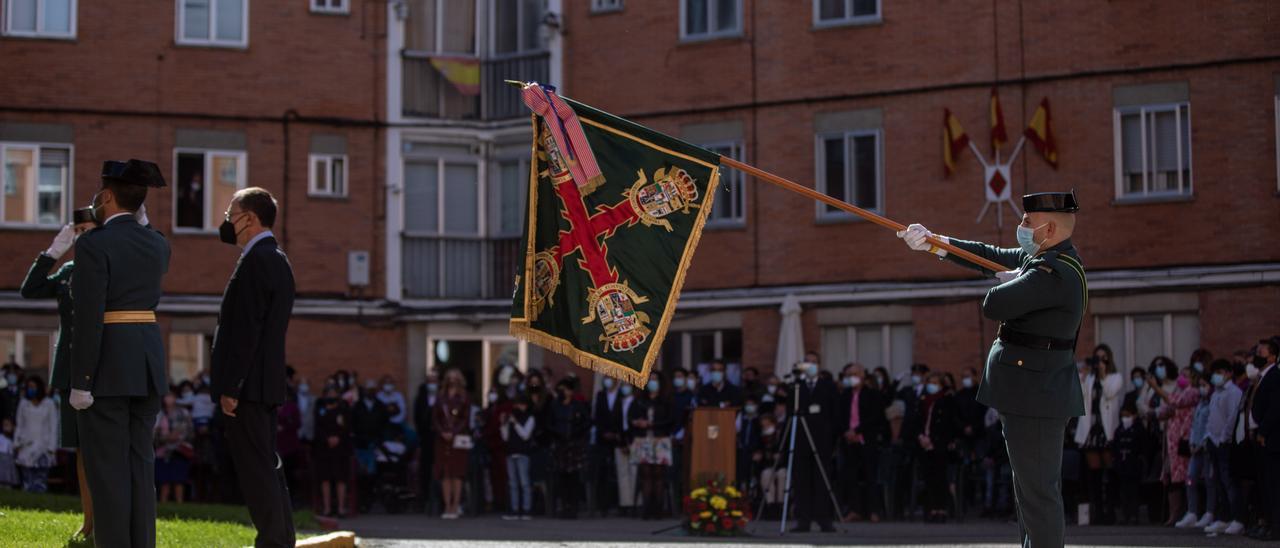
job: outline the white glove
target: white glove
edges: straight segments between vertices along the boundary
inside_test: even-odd
[[[149,226],[149,217],[148,219],[145,203],[139,207],[139,208],[135,216],[138,223],[143,226]]]
[[[60,258],[73,246],[76,236],[73,224],[66,224],[55,237],[51,245],[44,253],[55,260]]]
[[[1006,283],[1016,278],[1020,275],[1019,271],[1010,271],[995,272],[995,276],[1001,284]]]
[[[94,398],[90,392],[76,389],[72,389],[70,392],[69,402],[70,406],[77,410],[85,410],[94,404]]]
[[[921,224],[911,224],[905,230],[896,232],[897,237],[903,239],[910,248],[914,250],[934,253],[943,258],[948,252],[935,246],[926,239],[930,237],[934,237],[945,242],[950,242],[945,236],[936,236]]]

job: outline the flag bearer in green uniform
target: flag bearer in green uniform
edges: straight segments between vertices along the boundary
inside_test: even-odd
[[[79,440],[95,511],[94,542],[101,547],[155,547],[155,503],[153,431],[162,393],[167,391],[163,342],[154,311],[161,297],[161,283],[168,266],[170,251],[164,236],[138,223],[135,215],[142,206],[149,187],[165,186],[159,168],[152,162],[130,160],[126,162],[104,162],[101,188],[93,200],[94,216],[101,226],[80,236],[75,243],[76,266],[71,286],[73,309],[70,405],[77,410]]]
[[[982,243],[937,237],[950,244],[1007,267],[1008,271],[995,273],[954,257],[925,240],[933,234],[917,223],[898,233],[913,250],[930,252],[998,279],[1000,284],[989,290],[982,305],[983,315],[999,323],[996,339],[989,352],[977,399],[1000,413],[1012,468],[1023,547],[1063,547],[1065,524],[1060,482],[1063,443],[1068,419],[1083,414],[1083,398],[1075,364],[1075,344],[1087,302],[1087,286],[1083,265],[1071,241],[1078,206],[1073,192],[1032,194],[1023,197],[1024,215],[1016,233],[1020,248],[1004,249]]]

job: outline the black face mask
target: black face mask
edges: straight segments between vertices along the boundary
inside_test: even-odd
[[[229,220],[225,220],[219,227],[219,235],[220,241],[227,244],[236,245],[237,243],[237,232],[233,223]]]
[[[1267,366],[1267,358],[1260,356],[1255,356],[1253,359],[1253,363],[1256,367],[1261,368]]]

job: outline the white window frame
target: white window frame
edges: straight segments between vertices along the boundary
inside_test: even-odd
[[[591,0],[591,7],[590,12],[594,14],[597,13],[610,13],[623,11],[624,7],[624,0]]]
[[[26,142],[0,142],[0,228],[57,229],[68,221],[74,181],[74,146],[66,143]],[[42,224],[38,222],[27,222],[13,221],[3,218],[6,196],[4,192],[5,180],[4,160],[9,150],[28,150],[33,152],[34,163],[32,173],[33,179],[27,197],[25,208],[28,218],[36,219],[38,215],[40,157],[44,148],[54,148],[67,150],[68,156],[68,166],[62,185],[61,202],[59,208],[61,219],[57,224]]]
[[[690,329],[671,332],[668,336],[678,336],[681,343],[679,361],[681,369],[697,374],[700,363],[695,361],[692,355],[692,339],[695,334],[712,334],[714,359],[720,359],[725,361],[726,367],[732,363],[738,365],[740,369],[746,367],[743,356],[739,356],[736,362],[725,357],[724,348],[724,334],[728,331],[738,331],[743,342],[741,353],[745,354],[745,336],[741,327],[725,327],[723,328],[701,329]]]
[[[876,187],[877,191],[875,207],[862,209],[880,214],[884,209],[884,190],[883,129],[862,129],[839,132],[818,133],[815,138],[815,185],[821,193],[829,195],[826,185],[826,152],[825,141],[832,138],[843,137],[844,141],[843,151],[848,154],[850,141],[858,137],[874,136],[876,145]],[[832,212],[826,210],[826,204],[822,202],[815,202],[816,219],[820,222],[841,221],[861,221],[862,218],[842,210]],[[846,156],[844,181],[846,202],[861,207],[850,201],[855,195],[855,182],[853,178],[853,160]]]
[[[820,14],[821,0],[813,0],[813,27],[820,28],[851,26],[869,24],[873,24],[882,22],[882,0],[876,0],[876,9],[874,15],[854,16],[853,11],[854,0],[844,0],[846,11],[845,17],[837,19],[821,19]]]
[[[473,22],[474,26],[472,51],[466,52],[445,51],[444,46],[444,39],[446,30],[444,19],[444,7],[448,0],[439,0],[434,3],[436,13],[434,17],[436,25],[435,34],[435,43],[432,50],[412,50],[420,53],[435,54],[444,54],[460,56],[480,57],[481,41],[482,34],[481,29],[483,24],[481,9],[482,3],[478,0],[475,5],[476,12],[473,16]]]
[[[820,341],[822,336],[821,331],[844,328],[845,333],[848,362],[835,364],[827,363],[823,356],[823,369],[838,375],[841,370],[850,362],[857,363],[857,334],[860,329],[877,329],[881,331],[881,347],[883,351],[882,363],[871,365],[871,367],[883,367],[892,373],[893,368],[892,331],[893,326],[912,326],[912,339],[913,345],[915,333],[914,324],[907,322],[886,322],[884,323],[854,324],[848,325],[826,325],[820,326]]]
[[[487,175],[491,179],[487,184],[491,186],[482,189],[487,194],[491,192],[495,193],[498,204],[498,224],[501,224],[501,204],[507,197],[503,192],[500,178],[503,164],[517,162],[519,173],[527,173],[531,168],[529,164],[530,158],[526,155],[500,155],[492,159],[492,171]],[[500,228],[491,231],[487,225],[483,236],[490,239],[520,237],[523,232],[523,226],[512,233],[502,232]],[[518,204],[520,211],[525,211],[527,207],[527,196],[520,199]],[[527,189],[527,185],[517,185],[517,189]]]
[[[166,341],[166,360],[169,364],[166,368],[166,373],[172,381],[173,375],[172,365],[173,363],[172,355],[173,347],[172,338],[175,336],[190,336],[199,337],[199,344],[197,348],[196,361],[197,365],[196,372],[205,371],[209,365],[206,356],[212,351],[206,346],[211,343],[212,336],[202,331],[171,331]],[[194,378],[184,380],[195,380]]]
[[[1186,124],[1188,139],[1191,139],[1192,114],[1189,102],[1167,103],[1113,108],[1113,126],[1115,189],[1115,200],[1119,202],[1190,197],[1194,195],[1194,182],[1193,143],[1186,143],[1187,154],[1186,163],[1189,174],[1185,182],[1179,169],[1177,178],[1178,190],[1172,191],[1150,191],[1150,177],[1153,172],[1154,160],[1148,157],[1150,148],[1148,140],[1152,132],[1147,130],[1147,118],[1158,113],[1171,111],[1175,113],[1175,146],[1179,156],[1177,165],[1182,166],[1182,125]],[[1122,122],[1123,116],[1136,114],[1140,116],[1142,158],[1144,191],[1140,193],[1126,192],[1125,185],[1123,129]],[[1181,117],[1181,110],[1186,107],[1186,118]]]
[[[734,27],[728,29],[714,30],[718,7],[715,0],[707,0],[707,13],[708,29],[706,33],[689,34],[687,27],[687,13],[688,9],[687,0],[680,0],[679,7],[679,23],[680,27],[679,31],[680,41],[687,42],[710,40],[743,36],[744,2],[741,0],[735,0],[737,5],[737,15]]]
[[[1122,318],[1124,323],[1125,355],[1116,358],[1123,358],[1123,363],[1128,364],[1128,370],[1123,372],[1127,376],[1136,368],[1146,368],[1149,364],[1136,362],[1134,323],[1135,318],[1146,318],[1161,317],[1163,333],[1163,347],[1160,355],[1173,359],[1175,363],[1179,363],[1180,356],[1175,356],[1173,316],[1188,315],[1199,315],[1198,311],[1185,310],[1180,311],[1142,313],[1140,312],[1096,315],[1093,317],[1095,338],[1102,332],[1102,320],[1107,319]],[[1203,340],[1203,324],[1201,324],[1201,339],[1194,347],[1199,347]],[[1186,367],[1191,364],[1182,364]]]
[[[217,39],[217,11],[216,4],[222,0],[209,0],[209,39],[194,39],[185,37],[185,0],[176,0],[176,18],[175,25],[176,33],[175,42],[179,45],[209,47],[238,48],[247,48],[249,43],[249,17],[251,4],[250,0],[243,0],[241,39],[236,41]]]
[[[338,7],[326,6],[319,6],[317,0],[310,0],[310,10],[312,13],[345,15],[350,13],[350,0],[336,0],[340,4]],[[328,4],[329,0],[318,0],[324,3]]]
[[[12,19],[13,0],[4,0],[4,8],[3,36],[27,38],[62,39],[72,40],[76,38],[77,30],[77,12],[78,4],[77,0],[69,0],[69,31],[65,33],[41,30],[44,26],[45,6],[46,0],[34,0],[36,4],[36,26],[35,31],[15,30],[10,27]]]
[[[237,191],[248,187],[247,152],[242,150],[217,149],[185,147],[177,147],[173,149],[172,164],[172,173],[175,187],[171,193],[172,229],[175,234],[216,234],[223,218],[216,214],[225,212],[212,203],[214,182],[212,175],[213,165],[210,157],[214,155],[235,157],[237,161]],[[177,204],[178,192],[176,185],[181,184],[178,180],[178,159],[181,154],[203,154],[204,158],[202,191],[205,208],[205,227],[198,228],[178,226]]]
[[[315,197],[323,197],[344,198],[348,196],[349,188],[349,163],[347,154],[325,154],[311,153],[308,158],[308,196]],[[316,166],[317,162],[323,162],[327,175],[328,188],[320,189],[318,185]],[[333,168],[333,161],[341,161],[341,170],[339,174],[341,178],[341,190],[334,191],[335,172]]]
[[[445,152],[441,151],[422,155],[402,156],[401,173],[407,173],[406,164],[414,163],[425,164],[435,163],[437,184],[436,195],[437,222],[434,231],[409,231],[402,226],[401,237],[433,238],[442,240],[449,239],[474,239],[480,242],[489,239],[489,224],[487,212],[489,187],[487,161],[482,154],[466,154]],[[445,183],[446,166],[450,164],[464,165],[471,164],[476,166],[478,187],[477,206],[477,229],[475,233],[446,232]],[[446,294],[448,278],[444,261],[437,261],[438,290],[440,294]],[[438,144],[446,146],[473,145],[471,143],[416,141],[422,144]],[[400,200],[401,220],[406,219],[410,213],[407,209],[409,200]],[[482,276],[492,275],[488,271],[483,254],[481,269]],[[489,283],[489,279],[482,277],[481,286]]]
[[[14,334],[14,355],[15,359],[25,370],[32,366],[28,363],[23,363],[28,345],[27,340],[27,336],[44,336],[48,337],[50,345],[49,352],[49,371],[46,373],[51,373],[54,366],[54,358],[56,351],[58,336],[57,331],[38,328],[5,328],[0,330],[7,331],[12,331]],[[8,361],[9,356],[5,355],[0,355],[0,360]]]
[[[722,169],[720,178],[721,192],[726,184],[731,185],[727,190],[728,196],[733,197],[742,196],[742,210],[739,215],[725,218],[718,218],[708,214],[706,226],[716,228],[733,228],[746,226],[747,198],[745,191],[746,176],[741,171],[733,169],[726,171]],[[738,139],[703,143],[699,145],[710,150],[716,148],[728,148],[730,152],[729,157],[746,163],[744,140]],[[715,196],[712,210],[726,195],[722,194]]]
[[[525,10],[526,6],[524,2],[516,2],[516,29],[517,33],[516,40],[517,50],[510,52],[497,53],[497,31],[496,27],[497,3],[503,0],[491,0],[487,3],[488,13],[487,21],[488,31],[487,44],[490,55],[496,57],[517,57],[538,52],[545,51],[545,46],[533,49],[525,49],[526,40],[524,22]],[[442,40],[442,35],[438,34],[438,40]]]

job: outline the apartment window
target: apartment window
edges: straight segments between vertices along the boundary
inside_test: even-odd
[[[410,11],[406,26],[406,49],[421,52],[475,55],[477,51],[476,14],[476,0],[409,0]]]
[[[311,11],[315,13],[341,14],[345,14],[349,13],[349,0],[311,0]]]
[[[1135,367],[1146,368],[1156,356],[1166,356],[1181,364],[1200,346],[1200,328],[1198,312],[1167,312],[1166,313],[1103,315],[1095,317],[1095,330],[1098,342],[1110,345],[1118,365],[1126,375]]]
[[[1190,116],[1188,103],[1118,108],[1115,115],[1118,148],[1117,183],[1117,199],[1192,195],[1192,174]]]
[[[347,159],[345,155],[318,154],[310,154],[309,159],[309,195],[331,197],[345,197],[347,193]]]
[[[740,170],[722,168],[720,178],[720,187],[714,199],[713,208],[708,218],[708,226],[742,226],[745,222],[745,198],[744,175]],[[741,141],[727,141],[725,142],[707,143],[702,146],[713,152],[743,162],[743,145]]]
[[[685,40],[698,40],[740,35],[742,31],[742,0],[681,0],[681,38]]]
[[[246,174],[247,154],[240,151],[177,149],[175,153],[175,164],[176,182],[174,191],[175,231],[214,231],[223,222],[223,215],[235,192],[246,187]]]
[[[426,147],[431,158],[410,158],[404,164],[404,221],[402,262],[406,296],[430,298],[480,298],[492,293],[493,279],[498,276],[505,288],[503,296],[510,297],[510,269],[499,272],[493,269],[495,254],[494,243],[486,239],[485,229],[487,222],[484,186],[480,178],[480,164],[467,145],[432,145]]]
[[[703,380],[707,380],[711,362],[718,359],[726,363],[726,377],[732,383],[741,385],[741,376],[743,346],[741,329],[713,329],[690,331],[673,331],[669,333],[663,344],[660,361],[663,370],[668,372],[680,367],[698,374]]]
[[[489,187],[489,235],[497,237],[518,237],[522,235],[526,216],[525,201],[530,174],[528,157],[502,159],[497,162],[494,181]]]
[[[76,33],[76,0],[7,0],[5,4],[4,21],[4,34],[10,36],[48,38],[74,38]]]
[[[877,211],[882,209],[882,186],[880,142],[881,135],[878,130],[863,130],[823,135],[818,136],[817,154],[818,190],[832,197],[852,204],[860,208]],[[825,203],[818,203],[818,219],[851,219],[853,215]]]
[[[49,331],[37,329],[0,329],[0,357],[7,363],[16,363],[22,367],[26,373],[39,375],[48,381],[56,337]]]
[[[539,33],[544,12],[542,0],[493,0],[493,7],[491,23],[491,49],[496,54],[511,54],[532,51],[538,51],[543,49]]]
[[[169,382],[176,385],[184,381],[197,379],[201,372],[209,367],[211,343],[208,336],[202,333],[192,333],[172,332],[169,337]]]
[[[816,26],[832,26],[880,21],[880,0],[813,0],[814,22]]]
[[[623,0],[591,0],[591,13],[597,13],[621,11],[623,8]]]
[[[864,324],[862,325],[832,326],[823,327],[821,333],[821,345],[822,367],[826,370],[836,373],[849,363],[860,363],[869,370],[878,367],[885,367],[893,375],[908,371],[913,361],[913,340],[914,332],[912,324]]]
[[[64,223],[71,178],[71,151],[70,147],[20,143],[0,143],[0,154],[3,158],[3,169],[0,173],[0,185],[4,189],[0,196],[0,224],[56,227]]]
[[[248,0],[177,0],[178,10],[178,43],[188,45],[243,47],[248,46]]]

